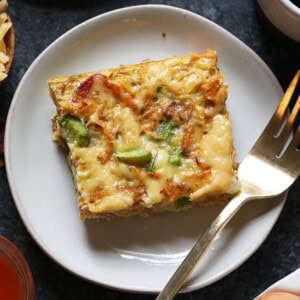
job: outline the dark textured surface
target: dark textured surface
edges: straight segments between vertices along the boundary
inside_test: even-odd
[[[234,34],[256,52],[267,64],[285,89],[296,70],[300,68],[299,57],[300,52],[284,42],[273,39],[258,18],[254,1],[249,0],[241,1],[198,0],[182,1],[137,1],[133,0],[101,1],[64,1],[50,0],[46,1],[28,0],[10,0],[9,11],[14,23],[17,43],[14,63],[9,77],[0,88],[0,117],[6,117],[11,100],[19,82],[29,66],[42,50],[58,37],[69,29],[87,19],[107,11],[127,6],[149,3],[166,4],[188,9],[212,20]],[[251,299],[272,283],[300,266],[300,179],[290,190],[287,202],[276,224],[268,237],[256,253],[251,256],[242,266],[218,282],[200,290],[186,294],[178,295],[176,299]],[[5,169],[0,169],[0,233],[8,238],[18,246],[28,261],[34,275],[36,287],[36,299],[155,299],[153,295],[138,295],[112,290],[89,283],[71,274],[56,264],[42,252],[29,235],[20,219],[10,194],[6,176]]]

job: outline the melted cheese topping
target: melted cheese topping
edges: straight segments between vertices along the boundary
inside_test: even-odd
[[[211,194],[219,194],[224,193],[224,187],[228,188],[232,183],[232,179],[235,174],[235,172],[232,167],[232,159],[231,155],[232,151],[231,125],[226,115],[217,114],[212,120],[210,129],[208,131],[199,142],[199,149],[201,149],[201,156],[205,163],[211,167],[212,177],[210,184],[201,187],[190,195],[191,199],[196,199]]]
[[[237,180],[234,168],[231,128],[225,105],[227,94],[227,87],[223,82],[223,77],[216,67],[217,57],[214,51],[208,50],[202,54],[193,54],[183,57],[175,57],[157,62],[145,62],[138,65],[120,67],[115,69],[69,77],[54,78],[49,80],[51,95],[57,107],[58,115],[71,114],[83,120],[91,133],[91,141],[88,147],[80,148],[74,143],[69,144],[70,158],[78,192],[80,209],[93,214],[112,213],[122,210],[130,210],[137,202],[148,208],[161,202],[172,203],[175,197],[187,196],[192,201],[199,201],[207,197],[223,195],[227,193],[235,193],[237,189],[232,189]],[[115,155],[116,151],[124,151],[137,148],[149,150],[155,159],[153,171],[146,170],[149,164],[137,165],[119,161]],[[170,138],[162,137],[158,131],[161,123],[166,121],[171,123]],[[170,163],[170,154],[175,147],[181,150],[180,165]]]

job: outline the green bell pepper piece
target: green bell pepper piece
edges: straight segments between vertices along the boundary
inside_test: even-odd
[[[67,143],[72,143],[76,142],[77,143],[79,147],[86,147],[89,145],[90,141],[90,136],[89,131],[85,124],[78,118],[75,117],[71,115],[63,115],[58,118],[59,130],[60,134]]]
[[[118,159],[119,160],[125,163],[132,164],[144,165],[150,162],[152,158],[152,156],[151,152],[145,149],[141,148],[139,148],[135,149],[126,151],[117,151],[115,154]]]

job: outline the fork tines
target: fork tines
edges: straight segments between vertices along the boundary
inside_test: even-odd
[[[252,149],[251,152],[258,152],[263,153],[265,157],[269,157],[273,160],[274,154],[279,159],[286,160],[287,156],[289,156],[295,160],[296,167],[300,170],[300,130],[299,123],[300,115],[299,111],[300,107],[300,97],[299,93],[300,87],[300,69],[295,75],[283,96],[269,123]]]
[[[300,69],[295,75],[283,97],[276,110],[272,119],[274,118],[278,124],[276,129],[275,136],[278,140],[281,145],[281,149],[278,155],[281,156],[285,150],[285,145],[291,139],[294,129],[295,133],[294,138],[292,138],[291,146],[298,149],[299,141],[299,119],[300,97],[299,93],[300,85]],[[297,99],[295,103],[293,103],[295,99]],[[288,110],[291,110],[289,114],[288,114]],[[284,117],[288,115],[287,118]]]

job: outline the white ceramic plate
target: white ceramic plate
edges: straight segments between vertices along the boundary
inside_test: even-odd
[[[239,161],[244,157],[267,122],[280,98],[282,91],[276,79],[261,59],[244,44],[220,27],[204,18],[190,12],[169,6],[149,5],[126,8],[104,14],[83,23],[66,33],[52,44],[36,59],[20,83],[12,102],[7,122],[5,145],[6,166],[10,185],[15,202],[23,221],[36,241],[50,257],[70,271],[96,283],[119,289],[142,292],[156,292],[161,289],[191,247],[197,237],[209,224],[220,210],[220,207],[199,208],[182,214],[163,214],[146,218],[118,219],[110,221],[90,222],[83,223],[79,220],[72,178],[63,154],[51,140],[51,117],[54,112],[54,106],[49,98],[46,80],[50,76],[72,74],[139,62],[146,58],[159,59],[174,55],[183,55],[193,51],[201,52],[206,48],[216,49],[219,54],[219,67],[226,72],[225,80],[230,84],[228,106],[233,123],[234,140]],[[263,201],[246,205],[214,243],[187,283],[185,291],[198,289],[218,280],[239,266],[259,247],[268,234],[282,209],[284,197],[273,201]]]

